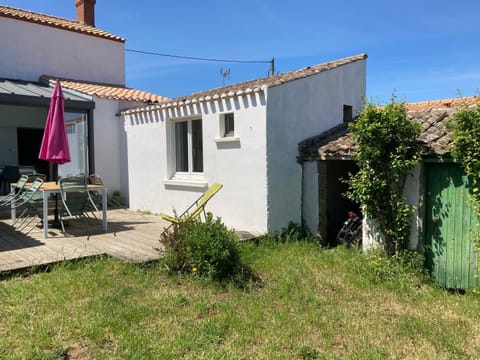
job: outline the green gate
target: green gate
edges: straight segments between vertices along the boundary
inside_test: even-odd
[[[471,208],[471,203],[468,195],[471,189],[468,179],[463,170],[459,165],[452,163],[428,163],[426,167],[426,209],[425,228],[426,262],[427,268],[440,286],[455,289],[463,289],[477,287],[480,283],[477,274],[477,268],[474,239],[477,232],[477,220]]]

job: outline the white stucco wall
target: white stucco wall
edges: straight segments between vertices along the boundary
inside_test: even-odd
[[[126,135],[122,120],[118,115],[121,110],[143,105],[137,102],[122,102],[114,100],[108,100],[94,97],[95,104],[93,125],[94,123],[94,143],[95,165],[95,172],[100,175],[110,194],[115,191],[120,191],[122,200],[127,203],[129,196],[128,179],[128,167],[126,141]]]
[[[222,190],[209,202],[207,209],[216,216],[220,216],[226,225],[232,228],[264,233],[267,229],[266,192],[265,101],[263,93],[259,92],[239,97],[214,100],[208,102],[162,110],[125,115],[125,130],[127,135],[130,197],[130,208],[134,210],[147,210],[157,213],[163,212],[171,214],[173,209],[181,212],[204,192],[205,187],[194,187],[202,182],[209,185],[215,182],[223,184]],[[186,181],[166,181],[172,178],[172,163],[173,159],[172,146],[173,119],[193,119],[202,117],[203,137],[204,171],[198,182]],[[216,141],[220,134],[220,122],[221,114],[234,112],[235,122],[235,135],[240,140],[229,142],[220,142]]]
[[[311,76],[268,89],[267,128],[267,157],[268,199],[268,228],[272,231],[279,231],[291,222],[299,224],[301,220],[301,200],[302,196],[301,187],[302,183],[301,166],[296,161],[298,143],[307,138],[318,134],[342,122],[343,118],[343,105],[352,105],[354,110],[360,110],[366,89],[366,60],[362,60]]]
[[[407,204],[415,206],[411,219],[410,240],[410,249],[419,249],[419,243],[423,235],[422,214],[424,205],[423,202],[423,164],[418,164],[407,177],[404,192]],[[365,216],[363,223],[363,249],[366,250],[380,246],[383,241],[383,238],[374,219],[369,219]]]
[[[405,194],[407,203],[415,206],[414,211],[412,215],[410,235],[410,249],[418,249],[420,239],[423,235],[423,231],[422,214],[424,205],[423,202],[423,164],[418,164],[413,170],[411,174],[407,177],[405,185]]]
[[[307,161],[303,163],[303,178],[302,209],[304,224],[312,234],[317,234],[319,221],[319,195],[318,172],[318,168],[317,161]]]
[[[0,17],[0,47],[2,56],[0,56],[0,77],[33,81],[37,81],[41,75],[53,75],[59,77],[116,84],[125,84],[125,74],[124,43],[42,25],[8,18]]]

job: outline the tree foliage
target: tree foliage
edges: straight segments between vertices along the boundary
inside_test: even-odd
[[[404,193],[404,187],[407,176],[419,161],[419,152],[417,139],[420,133],[420,126],[408,119],[405,104],[393,101],[382,108],[370,102],[364,102],[364,107],[357,120],[349,126],[358,147],[355,160],[359,168],[359,172],[350,176],[347,196],[361,205],[365,215],[376,220],[384,238],[386,251],[391,254],[396,253],[407,246],[410,230],[410,219],[412,212],[412,206],[407,205]]]
[[[471,196],[473,200],[472,207],[479,220],[480,218],[480,130],[480,104],[473,108],[462,108],[453,115],[452,119],[447,125],[452,132],[453,136],[452,151],[452,156],[461,163],[467,175],[472,183],[472,187]]]
[[[455,159],[462,163],[466,173],[478,182],[480,179],[480,105],[478,105],[473,109],[465,108],[461,109],[454,114],[451,121],[448,123],[448,127],[452,130],[453,136],[452,154]]]

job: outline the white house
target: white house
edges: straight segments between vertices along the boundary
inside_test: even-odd
[[[235,229],[256,232],[279,231],[291,222],[302,223],[302,167],[297,161],[297,145],[302,140],[330,128],[351,118],[353,109],[360,109],[366,86],[366,55],[362,54],[256,80],[241,83],[122,112],[128,148],[129,203],[131,209],[171,213],[173,209],[182,211],[212,183],[219,182],[225,186],[208,205],[208,210]]]
[[[60,175],[71,173],[99,173],[110,191],[120,191],[127,201],[128,195],[125,137],[117,115],[121,110],[166,100],[160,96],[125,87],[125,72],[124,39],[94,27],[94,0],[76,0],[77,20],[71,20],[4,6],[0,6],[0,111],[0,166],[21,167],[32,167],[41,172],[49,173],[49,166],[37,159],[42,135],[54,82],[59,78],[64,91],[66,116],[68,124],[71,150],[74,161],[59,168]]]

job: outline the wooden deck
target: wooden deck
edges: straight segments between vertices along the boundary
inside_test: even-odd
[[[83,222],[79,220],[71,220],[66,230],[72,236],[66,237],[57,229],[49,229],[49,237],[44,239],[41,227],[34,227],[27,235],[13,228],[9,219],[0,220],[0,272],[28,268],[68,260],[104,254],[117,258],[133,261],[146,261],[158,259],[161,253],[155,249],[160,247],[160,234],[167,223],[158,216],[120,209],[108,210],[108,230],[105,234],[101,229],[101,213],[98,221],[90,221],[90,228],[91,235],[86,237],[87,232]]]

